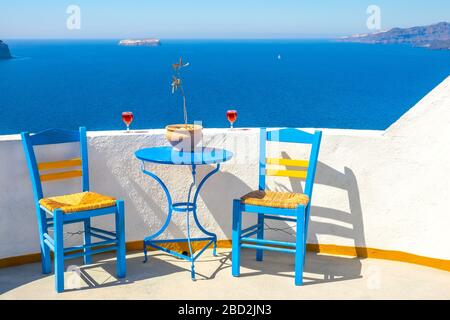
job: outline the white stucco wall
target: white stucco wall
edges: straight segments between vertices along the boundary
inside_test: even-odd
[[[313,243],[359,246],[402,251],[435,258],[450,259],[450,213],[448,201],[450,194],[450,77],[385,131],[335,130],[325,129],[323,137],[313,198],[308,242]],[[91,190],[125,199],[127,241],[139,240],[156,231],[162,224],[166,215],[166,202],[164,194],[156,183],[141,173],[139,161],[134,158],[133,152],[140,148],[167,144],[162,130],[150,130],[128,134],[118,131],[88,133],[91,185]],[[258,176],[258,129],[251,129],[230,131],[226,129],[204,129],[204,141],[206,145],[230,149],[236,155],[233,160],[223,165],[221,171],[208,181],[201,195],[199,217],[207,229],[217,233],[220,239],[229,239],[231,235],[231,200],[257,188]],[[37,228],[31,186],[20,139],[15,136],[0,136],[0,258],[39,252]],[[169,186],[176,200],[185,200],[187,188],[191,180],[188,168],[149,165]],[[76,145],[62,145],[38,151],[40,161],[69,158],[77,152]],[[69,181],[48,183],[45,190],[50,194],[78,191],[79,181],[75,179]],[[301,184],[294,180],[282,178],[268,182],[272,189],[301,191]],[[183,214],[176,215],[169,229],[169,237],[180,237],[185,230]],[[95,218],[94,224],[108,228],[112,227],[112,218]],[[269,234],[275,238],[292,240],[291,230]],[[287,147],[286,155],[296,158],[304,151]],[[74,243],[80,239],[79,235],[67,234],[67,243]],[[212,167],[199,167],[198,174],[202,176]],[[271,223],[275,228],[287,228],[286,223]],[[74,225],[67,228],[71,233],[79,230],[81,226]],[[249,224],[251,217],[244,221]]]

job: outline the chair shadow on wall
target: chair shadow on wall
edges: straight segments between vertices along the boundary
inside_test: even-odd
[[[338,209],[313,205],[311,209],[308,236],[308,243],[318,244],[319,235],[328,235],[348,239],[358,248],[359,255],[364,256],[365,240],[361,204],[358,185],[355,175],[350,168],[345,167],[343,173],[319,161],[317,165],[317,169],[313,199],[320,196],[317,191],[319,185],[323,185],[344,190],[347,195],[349,211],[345,211]],[[304,285],[326,282],[333,282],[361,278],[361,258],[321,254],[315,251],[308,251],[305,266]],[[249,186],[236,176],[226,172],[218,172],[215,179],[216,188],[224,192],[219,194],[206,188],[202,192],[202,199],[209,210],[214,216],[221,229],[227,231],[231,230],[231,209],[232,200],[236,195],[243,195],[252,190]],[[259,274],[272,274],[293,278],[292,274],[294,267],[294,261],[292,255],[265,251],[264,262],[255,261],[255,250],[243,250],[241,262],[242,267],[252,270],[251,272],[246,271],[241,273],[241,277],[251,276]],[[293,238],[287,241],[295,241],[295,229],[285,222],[275,222],[268,222],[269,226],[275,223],[277,227],[269,228],[266,233],[268,239],[273,229],[287,233]],[[222,253],[219,257],[220,266],[210,278],[214,277],[217,273],[223,270],[230,273],[231,263],[231,253]],[[290,191],[302,193],[303,189],[299,179],[290,179]],[[256,215],[244,214],[243,227],[256,223]],[[289,190],[285,185],[277,184],[278,191]],[[213,214],[225,210],[230,214],[223,216]],[[284,153],[283,157],[288,158]]]
[[[322,185],[340,189],[346,191],[348,202],[348,211],[329,207],[315,206],[311,206],[311,217],[309,226],[308,243],[319,244],[319,235],[328,235],[350,240],[350,246],[356,247],[359,256],[367,256],[366,248],[364,227],[359,189],[356,177],[353,171],[349,167],[344,167],[343,173],[319,161],[318,164],[315,182],[318,185]],[[318,273],[323,275],[323,281],[315,279],[311,283],[347,280],[361,278],[361,270],[362,266],[360,257],[351,257],[324,255],[317,252],[312,252],[314,264],[306,264],[305,272],[310,273]],[[293,192],[297,192],[296,187]],[[313,203],[314,201],[314,191],[313,193]]]

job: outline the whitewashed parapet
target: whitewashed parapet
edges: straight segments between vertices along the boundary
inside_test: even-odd
[[[450,220],[448,200],[450,193],[450,89],[450,77],[446,80],[385,131],[343,130],[324,129],[315,188],[313,196],[308,242],[395,250],[442,259],[450,259],[448,247],[450,240]],[[166,199],[160,187],[141,173],[139,165],[133,154],[136,149],[167,144],[162,130],[147,130],[126,134],[121,131],[88,132],[91,184],[92,190],[124,199],[126,204],[126,231],[127,241],[139,240],[158,229],[166,215]],[[201,195],[199,217],[203,225],[217,233],[220,239],[229,239],[231,230],[231,200],[257,187],[258,175],[258,129],[235,130],[221,129],[204,129],[204,141],[207,146],[226,147],[235,153],[235,159],[223,165],[221,171],[207,182]],[[39,252],[37,226],[34,210],[31,186],[20,140],[17,135],[0,136],[0,258]],[[189,169],[185,168],[152,165],[152,169],[165,181],[179,200],[185,199],[190,179]],[[67,145],[44,149],[39,154],[42,160],[69,158],[77,152],[76,146]],[[76,180],[50,183],[47,190],[50,194],[79,191]],[[301,191],[302,186],[299,182],[283,179],[269,182],[272,189]],[[179,215],[170,227],[168,236],[178,237],[186,231],[183,215]],[[269,232],[270,237],[287,240],[293,239],[286,223],[272,225],[284,232]],[[106,228],[112,226],[112,221],[100,217],[93,223]],[[67,234],[67,244],[74,243],[81,238],[76,234]],[[291,157],[301,154],[298,148],[287,148],[286,154]],[[211,168],[201,167],[198,174],[203,175]],[[74,233],[80,226],[69,226],[68,231]]]

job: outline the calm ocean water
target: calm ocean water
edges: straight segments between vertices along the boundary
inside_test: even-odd
[[[131,129],[161,128],[170,123],[181,123],[183,118],[180,96],[171,94],[171,64],[177,61],[180,55],[191,64],[184,71],[184,82],[190,121],[201,120],[205,127],[228,127],[225,111],[230,108],[239,110],[236,127],[275,126],[385,129],[450,74],[450,52],[419,49],[398,45],[372,45],[335,43],[324,41],[165,41],[158,47],[120,47],[113,41],[9,41],[8,43],[16,59],[0,62],[0,134],[16,133],[24,130],[35,131],[51,127],[72,128],[84,125],[90,130],[124,129],[120,116],[122,111],[133,111],[136,117]]]

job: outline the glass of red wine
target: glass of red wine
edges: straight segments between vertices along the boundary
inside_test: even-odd
[[[127,127],[127,132],[129,132],[129,128],[132,121],[133,121],[134,117],[133,113],[129,111],[125,111],[127,112],[122,112],[122,119],[125,124]]]
[[[235,110],[228,110],[226,113],[227,118],[230,123],[230,129],[233,129],[233,123],[236,121],[237,117],[237,111]]]

